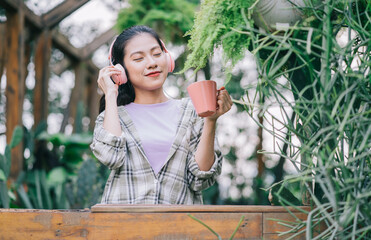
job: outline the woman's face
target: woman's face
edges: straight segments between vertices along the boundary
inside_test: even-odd
[[[132,84],[136,90],[145,90],[150,91],[160,89],[166,79],[168,72],[166,57],[164,52],[162,52],[161,48],[156,39],[151,35],[147,33],[142,33],[135,36],[127,42],[125,49],[124,61],[126,69],[128,73],[130,80]]]

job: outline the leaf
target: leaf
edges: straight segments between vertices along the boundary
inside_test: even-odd
[[[204,226],[211,232],[219,239],[221,240],[222,239],[221,236],[210,227],[205,223],[199,219],[189,213],[187,215],[194,220],[198,222],[202,225]]]
[[[4,152],[5,159],[4,164],[5,162],[4,168],[4,172],[7,178],[9,176],[11,164],[11,150],[9,145],[7,145],[5,149],[5,154]]]
[[[7,178],[5,175],[4,171],[1,169],[0,170],[0,181],[4,181],[5,182]]]
[[[67,179],[68,175],[67,171],[62,167],[57,167],[55,168],[49,172],[47,179],[48,184],[52,185],[53,186],[59,185],[64,183]]]
[[[282,67],[287,61],[291,55],[292,54],[292,50],[289,50],[284,57],[280,59],[277,63],[273,64],[274,67],[270,70],[268,74],[268,78],[272,78],[276,73],[278,71],[281,69],[282,69]]]
[[[46,203],[45,208],[47,209],[51,209],[52,207],[52,203],[50,195],[49,187],[46,176],[45,170],[41,170],[40,173],[40,184],[43,198],[45,203]]]
[[[46,133],[47,129],[47,124],[45,120],[42,120],[37,126],[34,133],[34,136],[37,137],[43,132],[45,131]]]
[[[53,134],[48,134],[47,132],[43,132],[38,135],[37,139],[42,140],[50,141],[54,145],[60,146],[61,145],[65,145],[67,138],[64,134],[59,133]]]
[[[16,126],[13,132],[11,141],[9,145],[10,145],[10,148],[14,148],[16,146],[22,141],[23,137],[23,128],[20,126]]]
[[[301,204],[300,200],[295,197],[294,195],[289,189],[282,185],[278,185],[278,184],[272,187],[272,197],[273,195],[272,203],[273,203],[272,205],[278,206],[283,205],[282,200],[286,200],[293,204],[294,205],[299,205]]]
[[[1,154],[0,155],[0,170],[5,170],[6,163],[5,160],[5,156]]]
[[[9,208],[9,199],[7,187],[5,182],[0,181],[0,199],[2,203],[2,207],[5,208]]]
[[[25,207],[30,209],[34,208],[30,200],[30,199],[24,189],[23,185],[19,185],[18,189],[17,190],[18,194],[25,205]]]

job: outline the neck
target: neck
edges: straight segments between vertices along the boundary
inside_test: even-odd
[[[161,103],[167,101],[168,99],[165,95],[162,89],[162,88],[157,90],[148,92],[135,91],[135,98],[134,103],[141,104],[152,104]]]

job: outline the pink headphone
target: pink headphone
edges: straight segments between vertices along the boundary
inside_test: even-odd
[[[121,74],[117,75],[112,75],[112,77],[113,81],[119,85],[124,84],[127,82],[127,78],[126,73],[124,67],[120,64],[113,65],[112,58],[112,49],[117,37],[116,37],[112,43],[109,50],[109,54],[108,58],[111,66],[113,66],[121,71]],[[163,48],[165,52],[167,61],[168,68],[168,72],[173,72],[173,71],[175,67],[175,62],[168,50],[167,50],[163,41],[161,40],[160,39]]]

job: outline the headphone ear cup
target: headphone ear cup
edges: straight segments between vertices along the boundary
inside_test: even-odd
[[[115,83],[119,85],[124,84],[127,82],[127,78],[125,70],[121,64],[117,64],[116,63],[115,68],[121,71],[121,74],[117,75],[112,75],[112,79],[113,79]]]
[[[166,54],[167,59],[168,71],[169,72],[173,72],[173,71],[175,67],[175,62],[170,53],[168,51]]]

